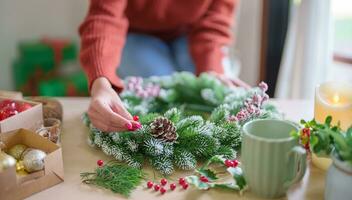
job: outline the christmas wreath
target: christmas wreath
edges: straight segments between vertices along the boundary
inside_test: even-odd
[[[83,117],[84,123],[90,128],[89,141],[91,145],[102,149],[104,153],[135,168],[141,168],[146,160],[150,163],[153,168],[165,175],[172,174],[175,168],[186,170],[196,169],[197,161],[207,160],[218,154],[229,159],[235,158],[241,144],[241,127],[245,122],[257,118],[278,118],[279,114],[274,106],[268,103],[267,86],[263,81],[258,87],[247,90],[243,88],[229,88],[212,76],[204,73],[197,77],[190,73],[182,72],[169,76],[144,79],[137,77],[130,77],[125,80],[126,89],[120,95],[123,102],[130,113],[138,116],[142,126],[140,130],[125,132],[112,132],[108,133],[100,131],[91,124],[87,115]]]

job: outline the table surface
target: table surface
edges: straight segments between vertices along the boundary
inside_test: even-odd
[[[102,151],[91,147],[87,143],[87,136],[88,130],[81,121],[82,113],[87,110],[89,103],[89,98],[58,98],[63,106],[64,110],[63,129],[61,134],[63,156],[65,177],[65,181],[51,188],[31,196],[27,199],[35,200],[58,199],[68,200],[69,199],[82,199],[86,200],[95,199],[103,200],[108,199],[124,199],[123,197],[106,190],[82,184],[80,178],[80,172],[92,171],[96,166],[97,159],[110,160],[108,156],[104,155]],[[129,199],[143,200],[156,199],[157,197],[161,199],[198,200],[219,199],[223,200],[232,199],[260,199],[247,190],[242,196],[237,192],[212,189],[208,191],[201,191],[191,187],[187,190],[177,189],[162,196],[158,193],[151,190],[146,190],[143,184],[134,191]],[[325,172],[310,165],[302,181],[291,188],[284,199],[323,199],[324,194]],[[298,121],[302,118],[309,119],[313,116],[313,101],[289,100],[273,100],[274,104],[284,113],[286,118],[291,120]],[[184,172],[179,172],[170,178],[175,180],[183,175]]]

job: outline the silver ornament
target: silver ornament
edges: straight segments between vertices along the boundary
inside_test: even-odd
[[[8,168],[16,165],[16,161],[13,157],[9,155],[4,152],[0,151],[0,172]]]
[[[44,158],[46,157],[46,153],[43,151],[36,149],[32,149],[25,152],[24,151],[23,160],[23,164],[26,171],[30,173],[44,169]]]
[[[19,160],[21,157],[23,153],[27,148],[27,146],[20,144],[16,145],[15,145],[9,149],[8,154],[14,157],[15,159]]]

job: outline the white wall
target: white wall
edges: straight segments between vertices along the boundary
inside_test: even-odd
[[[25,39],[37,39],[43,36],[65,37],[72,38],[78,41],[77,27],[80,24],[84,17],[88,6],[88,0],[0,0],[0,89],[13,89],[11,66],[12,62],[16,56],[16,46],[19,41]]]
[[[72,38],[78,41],[77,28],[85,15],[89,0],[0,0],[0,89],[13,89],[11,69],[11,64],[16,56],[16,46],[19,40],[28,39],[39,38],[43,36],[50,36],[67,37]],[[252,85],[257,83],[258,76],[260,48],[260,40],[261,4],[261,0],[242,0],[240,6],[239,21],[237,24],[236,55],[240,60],[242,67],[240,77]]]

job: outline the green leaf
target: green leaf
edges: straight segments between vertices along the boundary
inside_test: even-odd
[[[202,169],[207,168],[209,168],[207,167],[211,164],[224,164],[224,162],[226,159],[221,155],[216,155],[212,157],[202,166]]]
[[[199,177],[197,176],[191,175],[193,176],[189,176],[185,177],[186,181],[190,184],[194,185],[196,187],[201,190],[206,190],[210,188],[211,186],[207,183],[200,181]]]
[[[297,139],[300,137],[300,131],[298,131],[292,130],[290,133],[291,136]]]
[[[209,169],[199,168],[201,169],[197,169],[196,172],[197,172],[201,175],[207,177],[209,181],[213,181],[218,180],[218,176],[217,178],[216,173]]]
[[[351,128],[350,126],[346,132],[346,137],[348,138],[352,138],[352,125]]]
[[[215,188],[226,189],[236,190],[240,190],[239,186],[232,182],[233,183],[216,183],[214,184],[210,183],[211,186]]]
[[[332,117],[331,116],[327,116],[329,117],[326,117],[325,121],[325,125],[330,126],[332,121]]]
[[[246,185],[246,182],[244,178],[243,173],[241,168],[237,167],[236,168],[230,167],[231,168],[227,168],[227,171],[232,175],[236,182],[236,183],[238,186],[240,190],[244,189]]]

